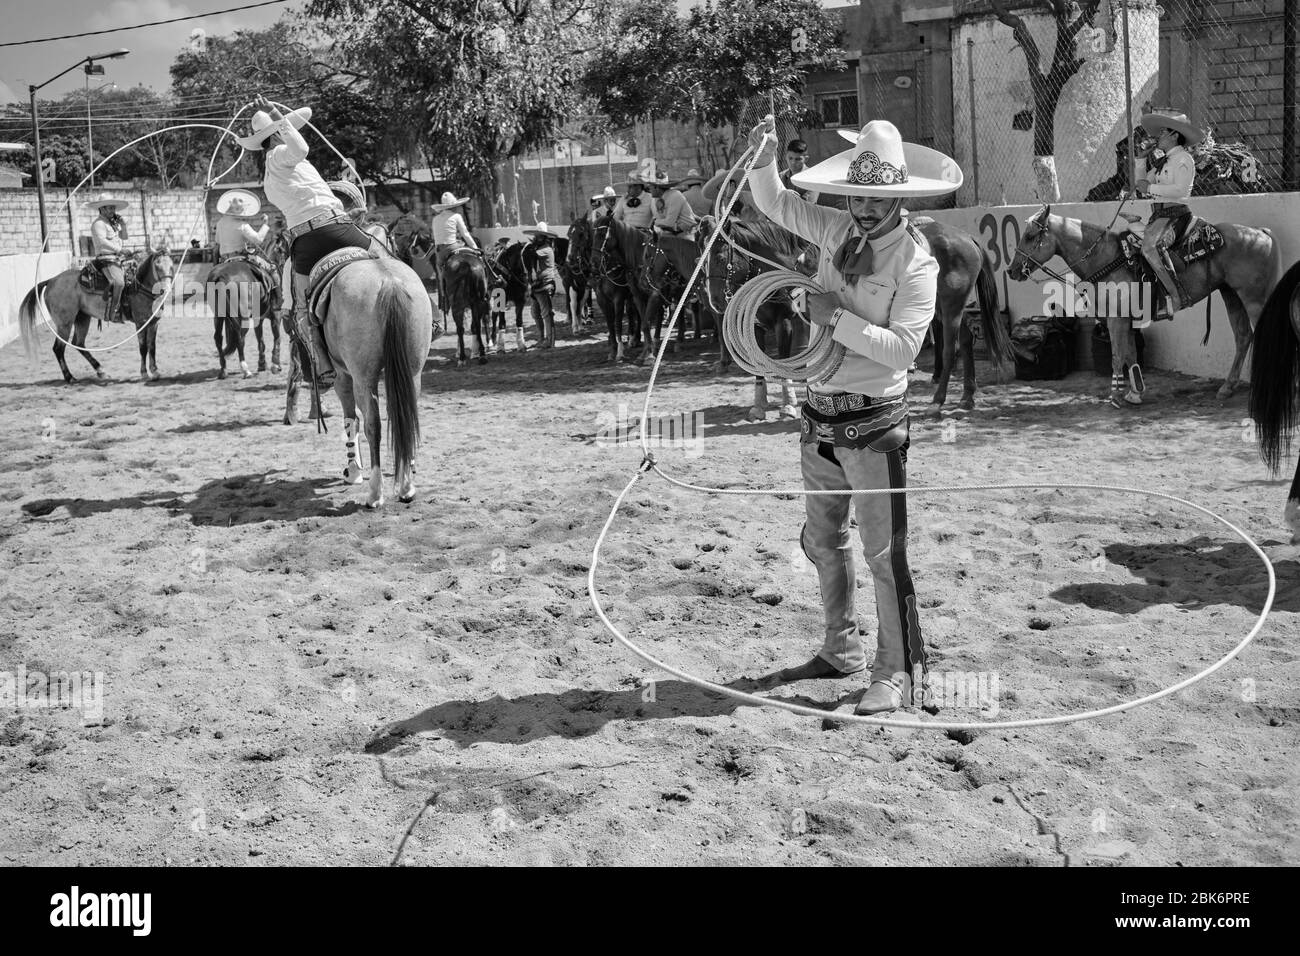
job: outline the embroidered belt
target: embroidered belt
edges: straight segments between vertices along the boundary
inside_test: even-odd
[[[890,398],[878,398],[856,393],[821,393],[809,389],[807,393],[807,404],[822,415],[837,415],[853,411],[863,410],[898,401],[900,397]]]
[[[909,407],[905,396],[887,399],[875,399],[873,405],[856,410],[829,414],[820,412],[809,402],[805,404],[801,418],[801,443],[827,443],[837,447],[856,449],[870,447],[874,450],[883,452],[895,450],[907,441]],[[869,401],[873,400],[866,396],[852,396]],[[849,396],[823,396],[827,398],[846,398]]]
[[[302,223],[287,229],[286,234],[290,242],[313,230],[335,222],[351,222],[351,218],[341,211],[331,211],[317,215]]]

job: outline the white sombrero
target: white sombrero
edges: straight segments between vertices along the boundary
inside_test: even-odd
[[[262,149],[264,141],[274,132],[276,125],[265,111],[257,110],[250,119],[250,135],[243,137],[235,137],[240,146],[247,150],[257,151]],[[312,110],[308,106],[291,111],[283,117],[296,129],[300,129],[310,121]]]
[[[1151,135],[1158,135],[1161,130],[1167,128],[1182,134],[1188,147],[1194,146],[1205,140],[1205,134],[1203,130],[1191,123],[1186,114],[1173,112],[1159,111],[1154,111],[1143,116],[1139,124]]]
[[[466,204],[470,201],[469,197],[462,198],[458,199],[453,192],[447,191],[442,194],[440,202],[432,205],[432,209],[436,212],[441,212],[459,206]]]
[[[90,210],[98,210],[106,206],[112,206],[115,211],[127,208],[131,203],[127,200],[114,198],[102,193],[101,196],[83,203],[82,208]]]
[[[544,235],[554,239],[561,239],[566,237],[550,230],[546,221],[539,221],[536,226],[526,227],[522,227],[521,232],[530,235]]]
[[[728,169],[718,169],[715,173],[702,188],[703,197],[709,202],[714,202],[725,183],[734,184],[743,174],[743,170],[737,170],[733,173]],[[752,192],[747,184],[741,191],[741,197],[752,202]]]
[[[840,135],[854,142],[854,147],[790,177],[794,186],[823,193],[851,196],[908,197],[943,195],[954,191],[962,185],[964,175],[956,162],[941,152],[915,144],[903,142],[897,128],[886,120],[875,120],[866,124],[858,134],[840,129]]]
[[[677,184],[678,188],[685,189],[692,185],[698,185],[702,187],[706,181],[696,168],[691,168],[688,172]]]
[[[240,189],[232,189],[223,193],[218,200],[216,206],[216,211],[221,214],[237,217],[247,217],[256,215],[261,209],[260,199],[253,193]]]

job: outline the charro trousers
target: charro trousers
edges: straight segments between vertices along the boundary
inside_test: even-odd
[[[874,583],[877,623],[876,651],[871,679],[893,680],[905,693],[925,687],[926,655],[919,622],[913,584],[906,553],[907,520],[905,495],[806,496],[806,522],[800,537],[803,550],[818,572],[825,619],[825,641],[818,656],[842,672],[851,673],[866,668],[866,655],[859,633],[855,602],[856,583],[854,545],[850,533],[850,506],[855,510],[861,546]],[[803,482],[807,490],[840,490],[906,487],[906,445],[892,452],[834,447],[828,443],[801,443]]]

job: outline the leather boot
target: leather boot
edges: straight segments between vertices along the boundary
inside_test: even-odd
[[[334,385],[335,372],[324,340],[322,328],[315,322],[310,314],[307,301],[308,277],[296,274],[293,278],[294,290],[294,302],[293,319],[300,338],[306,346],[310,356],[315,382],[319,389],[328,389]]]

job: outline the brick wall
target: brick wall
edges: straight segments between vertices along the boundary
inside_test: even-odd
[[[187,246],[191,237],[203,239],[208,233],[208,218],[202,206],[202,192],[198,190],[177,190],[159,191],[128,188],[100,188],[79,192],[68,206],[69,190],[62,188],[46,189],[46,215],[50,238],[50,251],[70,251],[80,256],[80,237],[89,235],[89,226],[98,213],[80,207],[82,202],[106,193],[110,198],[125,199],[130,205],[120,213],[126,224],[128,246],[141,247],[147,240],[154,244],[164,240],[173,248]],[[36,253],[41,249],[39,202],[36,190],[29,189],[0,189],[0,254]]]

